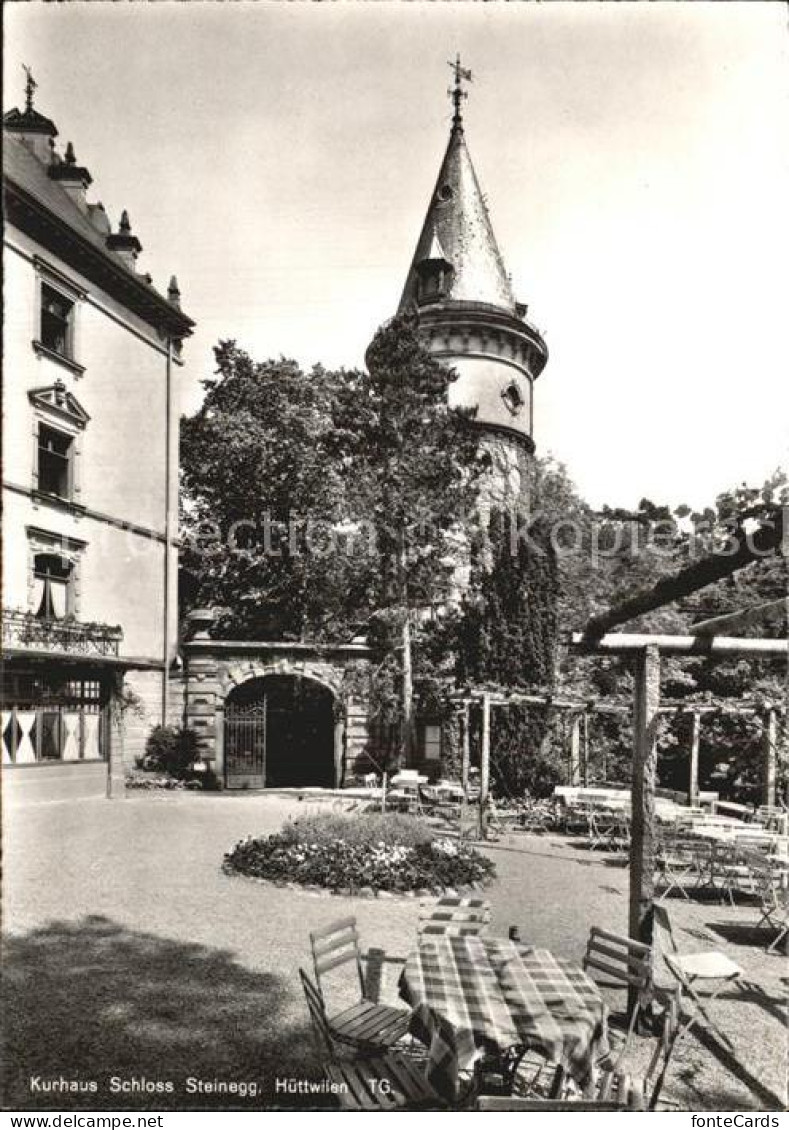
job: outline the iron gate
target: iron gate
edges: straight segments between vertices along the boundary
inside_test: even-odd
[[[252,703],[244,705],[227,704],[225,711],[224,734],[225,782],[228,789],[261,789],[265,787],[266,765],[266,697]]]

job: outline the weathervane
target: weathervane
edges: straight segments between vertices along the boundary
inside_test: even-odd
[[[33,94],[38,85],[35,81],[32,75],[32,71],[29,66],[22,64],[23,69],[27,75],[26,86],[26,112],[30,114],[33,110]]]
[[[468,97],[467,91],[463,90],[461,85],[463,81],[469,82],[473,81],[471,70],[461,66],[460,54],[457,54],[455,62],[447,62],[454,74],[454,86],[448,90],[448,94],[452,99],[454,106],[453,127],[462,127],[462,118],[460,109],[462,100]]]

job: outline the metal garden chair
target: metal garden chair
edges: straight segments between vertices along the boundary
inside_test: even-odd
[[[331,970],[348,965],[354,967],[360,993],[359,1000],[349,1007],[329,1017],[328,1024],[335,1039],[360,1048],[377,1049],[393,1047],[408,1034],[411,1013],[407,1010],[374,1002],[367,997],[355,917],[345,917],[310,935],[315,975],[323,999],[322,980]]]
[[[733,1048],[732,1041],[711,1018],[704,1003],[697,992],[696,984],[702,982],[719,982],[718,987],[707,997],[710,1004],[727,986],[739,982],[743,973],[742,969],[724,953],[712,950],[695,953],[680,954],[677,948],[669,914],[665,907],[654,904],[654,925],[664,962],[680,986],[681,992],[686,994],[695,1004],[697,1011],[680,1030],[677,1039],[683,1039],[701,1015],[710,1027],[729,1048]]]
[[[414,1060],[394,1052],[368,1057],[343,1058],[337,1055],[334,1039],[335,1033],[326,1014],[323,996],[304,970],[300,968],[299,972],[310,1015],[312,1027],[321,1054],[328,1057],[322,1064],[325,1075],[333,1085],[341,1109],[352,1111],[388,1111],[414,1109],[442,1109],[445,1104],[428,1082],[423,1071]]]

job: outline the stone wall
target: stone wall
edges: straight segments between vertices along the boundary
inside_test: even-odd
[[[236,651],[229,642],[200,639],[185,646],[186,657],[184,711],[186,725],[197,733],[199,750],[203,759],[210,763],[221,780],[224,772],[223,726],[225,701],[234,688],[252,680],[274,675],[301,677],[319,683],[330,691],[336,700],[339,726],[337,733],[338,756],[341,760],[341,780],[370,767],[365,756],[372,739],[367,710],[363,701],[343,693],[346,673],[369,662],[367,649],[361,645],[335,649],[309,649],[303,645],[241,644]]]

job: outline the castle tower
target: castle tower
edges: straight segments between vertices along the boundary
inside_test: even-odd
[[[476,408],[476,420],[485,433],[484,442],[492,457],[492,467],[480,502],[515,508],[526,498],[528,463],[533,452],[533,384],[547,363],[547,348],[539,331],[525,320],[527,307],[516,301],[494,234],[486,205],[466,143],[460,104],[466,96],[461,83],[472,75],[461,67],[459,57],[453,65],[455,82],[450,92],[454,105],[450,137],[405,284],[398,311],[417,310],[420,332],[428,349],[460,375],[449,392],[452,405]]]

